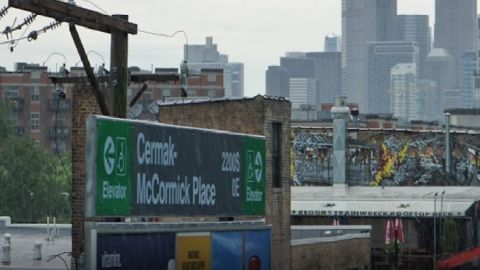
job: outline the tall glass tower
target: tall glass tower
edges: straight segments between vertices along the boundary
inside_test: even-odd
[[[342,90],[343,94],[347,95],[348,102],[353,102],[358,103],[361,111],[366,109],[368,105],[367,82],[367,45],[369,42],[394,40],[397,9],[397,0],[342,0]]]
[[[477,0],[436,0],[435,5],[435,18],[434,41],[434,47],[446,49],[448,53],[452,56],[454,65],[454,87],[459,87],[461,79],[461,59],[464,54],[468,52],[475,52],[477,39]]]

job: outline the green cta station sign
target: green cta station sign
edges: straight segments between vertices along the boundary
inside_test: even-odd
[[[142,121],[127,120],[100,116],[91,116],[87,122],[87,149],[86,216],[138,216],[199,215],[233,216],[244,215],[264,215],[265,207],[265,137],[202,129],[182,127]]]

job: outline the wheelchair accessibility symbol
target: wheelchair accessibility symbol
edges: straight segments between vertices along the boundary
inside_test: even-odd
[[[126,172],[126,138],[122,137],[115,137],[115,143],[111,136],[108,136],[105,141],[104,148],[104,165],[105,171],[107,175],[111,175],[115,169],[115,174],[119,176],[124,176]]]

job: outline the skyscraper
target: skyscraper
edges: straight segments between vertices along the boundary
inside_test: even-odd
[[[300,109],[302,105],[311,105],[315,106],[316,101],[315,92],[315,88],[316,88],[314,79],[306,78],[289,78],[289,84],[290,100],[292,104],[292,109]]]
[[[397,0],[376,0],[376,25],[377,29],[376,36],[376,41],[391,41],[396,39],[396,35],[395,31],[397,22],[396,23],[397,17]]]
[[[419,72],[417,76],[423,79],[425,67],[427,57],[430,52],[431,48],[431,41],[429,25],[429,19],[428,15],[398,15],[397,18],[397,39],[403,41],[411,41],[416,42],[419,48],[419,62],[417,67]]]
[[[268,96],[272,96],[287,97],[287,99],[289,95],[288,91],[288,88],[284,87],[283,86],[283,75],[282,68],[279,66],[269,66],[266,72],[266,95]]]
[[[314,77],[316,80],[316,105],[319,110],[322,103],[333,103],[335,97],[341,95],[341,52],[311,52],[306,54],[307,59],[312,59],[314,66]]]
[[[397,0],[342,0],[342,92],[347,95],[349,102],[355,102],[359,104],[360,110],[365,110],[368,104],[367,85],[367,46],[368,42],[381,41],[385,41],[394,39],[395,27],[395,22],[397,10]]]
[[[319,110],[322,103],[333,103],[335,97],[341,95],[341,52],[309,52],[307,53],[299,52],[287,53],[285,57],[281,57],[280,62],[280,66],[269,66],[266,72],[266,95],[290,97],[290,85],[289,78],[304,78],[315,79],[316,83],[316,99],[314,103]]]
[[[305,53],[301,52],[290,52],[285,54],[286,56],[280,58],[280,66],[269,66],[266,72],[266,95],[281,96],[289,98],[289,78],[307,78],[314,79],[314,64],[312,59],[307,59]]]
[[[402,63],[394,66],[391,70],[391,86],[390,91],[392,112],[394,117],[407,120],[420,120],[419,113],[419,108],[417,92],[417,69],[415,64],[409,63]]]
[[[425,121],[437,121],[442,119],[442,114],[438,114],[438,105],[439,103],[438,98],[439,96],[437,92],[437,86],[435,82],[430,80],[417,80],[417,90],[418,104],[420,120]]]
[[[454,69],[454,64],[452,56],[444,49],[434,48],[432,50],[427,58],[425,74],[425,78],[432,81],[436,82],[437,90],[436,92],[438,96],[436,99],[437,101],[436,106],[437,110],[436,114],[440,116],[438,120],[442,119],[443,112],[444,108],[444,93],[448,90],[454,88],[454,77],[453,73]]]
[[[435,5],[435,22],[434,47],[446,49],[453,59],[454,69],[454,86],[457,87],[460,85],[460,69],[461,57],[467,52],[475,51],[477,39],[477,0],[436,0]]]
[[[290,99],[292,106],[292,119],[297,120],[316,120],[316,83],[315,79],[307,78],[289,78],[289,93]]]
[[[461,70],[460,87],[462,102],[461,107],[466,108],[475,108],[474,95],[474,77],[476,70],[477,61],[475,52],[470,52],[464,54],[461,59]]]
[[[213,37],[206,37],[206,43],[204,44],[184,45],[184,58],[187,62],[190,72],[197,73],[201,73],[201,70],[205,68],[210,69],[222,69],[224,78],[223,80],[225,91],[225,97],[243,97],[244,93],[244,86],[243,79],[244,67],[242,63],[231,63],[228,59],[228,55],[220,54],[217,48],[217,44],[213,44]]]
[[[326,52],[340,52],[341,50],[341,38],[338,36],[332,35],[334,36],[327,36],[325,37],[324,50]]]
[[[416,64],[418,61],[418,48],[415,42],[399,41],[389,41],[385,42],[370,42],[368,48],[368,68],[367,85],[368,107],[363,110],[371,114],[387,114],[391,113],[390,96],[389,92],[390,86],[390,72],[393,67],[400,63],[409,63]]]

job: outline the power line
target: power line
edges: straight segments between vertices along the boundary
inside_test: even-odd
[[[20,37],[22,38],[12,39],[7,41],[1,42],[0,41],[0,45],[11,44],[13,44],[18,41],[23,40],[29,38],[27,37]]]
[[[13,44],[17,43],[22,40],[27,39],[28,39],[28,41],[36,40],[40,34],[46,33],[47,31],[52,30],[57,28],[63,23],[59,21],[55,21],[44,27],[38,30],[31,31],[27,36],[22,35],[20,38],[12,39],[7,41],[1,42],[0,41],[0,45],[10,44],[14,45]],[[26,33],[26,31],[23,32]]]
[[[138,32],[139,32],[152,35],[169,38],[175,37],[177,34],[182,33],[185,39],[187,47],[187,50],[185,50],[185,60],[189,59],[188,58],[188,45],[189,43],[187,35],[185,31],[183,30],[179,30],[171,34],[167,34],[159,33],[148,31],[142,30],[138,30]]]
[[[13,51],[19,43],[19,41],[15,41],[17,42],[11,43],[13,45],[10,47],[10,51],[13,52]],[[31,24],[27,25],[27,26],[23,32],[20,37],[23,38],[21,37],[25,37],[25,33],[27,32],[30,27]],[[27,37],[28,39],[28,36]]]
[[[24,26],[32,24],[35,19],[37,15],[33,13],[25,18],[24,18],[23,22],[17,26],[13,27],[7,27],[3,32],[3,34],[7,35],[7,39],[8,37],[8,35],[15,31],[19,30]]]
[[[80,0],[86,2],[92,5],[97,8],[97,9],[101,11],[106,15],[110,16],[110,14],[102,8],[93,2],[88,0]]]
[[[158,36],[164,37],[171,38],[175,36],[180,33],[183,33],[184,36],[186,41],[186,44],[188,44],[188,38],[186,32],[183,30],[179,30],[171,34],[165,34],[159,33],[148,31],[142,30],[138,30],[138,32],[140,32],[153,35]]]

